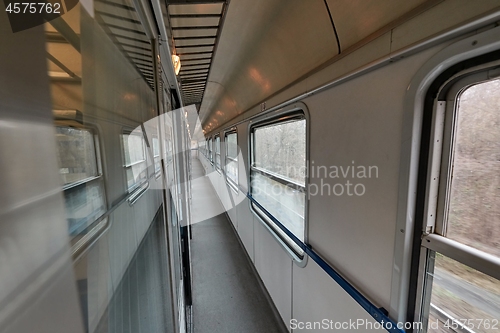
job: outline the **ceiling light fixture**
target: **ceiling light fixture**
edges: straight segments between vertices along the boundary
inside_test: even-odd
[[[177,55],[172,55],[172,61],[176,76],[177,75],[178,75],[180,71],[181,66],[180,57]]]

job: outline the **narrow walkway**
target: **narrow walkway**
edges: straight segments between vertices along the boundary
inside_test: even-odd
[[[283,332],[283,325],[274,317],[272,309],[265,296],[242,248],[225,214],[214,215],[212,212],[222,210],[221,205],[199,160],[193,157],[192,162],[194,186],[192,190],[193,216],[197,216],[200,222],[194,224],[192,228],[193,239],[191,243],[193,278],[193,319],[194,333],[234,333]],[[199,218],[204,215],[208,218],[204,220]]]

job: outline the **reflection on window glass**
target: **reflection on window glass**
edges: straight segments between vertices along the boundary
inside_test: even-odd
[[[63,184],[69,184],[78,182],[88,178],[97,176],[98,172],[97,168],[95,151],[94,138],[92,132],[88,130],[69,127],[60,127],[56,127],[57,150],[57,154],[59,166],[59,170]]]
[[[88,129],[63,126],[56,126],[56,131],[57,153],[60,173],[64,187],[64,193],[66,213],[68,223],[69,233],[74,243],[81,235],[86,233],[88,229],[106,210],[102,179],[99,172],[96,145],[93,132]]]
[[[238,185],[238,156],[237,149],[238,151],[237,142],[237,134],[234,132],[226,135],[226,140],[225,138],[226,146],[226,173],[227,179],[235,185]]]
[[[305,120],[297,120],[284,123],[275,124],[268,126],[256,128],[254,134],[254,146],[255,166],[280,175],[304,185],[305,184],[306,134]]]
[[[227,152],[227,156],[233,159],[237,159],[238,154],[237,137],[237,133],[228,133],[226,137]]]
[[[495,80],[472,86],[465,90],[459,98],[457,113],[453,168],[449,202],[449,211],[446,236],[450,238],[500,257],[500,80]]]
[[[304,119],[295,119],[287,121],[253,128],[253,157],[251,172],[251,193],[253,198],[299,239],[303,241],[305,236],[305,204],[306,200],[305,181],[306,155],[306,124]],[[295,249],[298,254],[302,254],[301,250],[297,251],[292,241],[281,233],[277,226],[271,224],[270,226]],[[233,149],[230,154],[236,154]]]
[[[257,201],[295,235],[302,240],[304,239],[304,217],[305,197],[304,192],[294,189],[260,174],[256,173],[252,175],[252,196]]]
[[[208,143],[209,145],[209,159],[213,164],[213,150],[212,139],[209,139]]]
[[[127,186],[130,193],[143,184],[147,182],[147,176],[146,149],[142,132],[133,132],[129,134],[122,134],[122,141],[124,149],[124,159],[125,161],[124,166],[126,170]]]
[[[154,161],[155,173],[159,173],[161,169],[160,151],[159,140],[157,137],[153,137],[152,139],[153,149]]]
[[[109,34],[110,40],[114,42],[118,48],[138,72],[143,80],[153,89],[154,85],[153,78],[151,74],[153,61],[152,55],[150,41],[145,30],[140,22],[138,13],[135,11],[134,2],[130,0],[115,0],[111,1],[103,0],[97,0],[92,2],[100,24],[105,32]]]
[[[78,186],[67,189],[64,192],[65,203],[67,218],[69,226],[69,234],[72,236],[76,236],[86,231],[87,228],[105,212],[104,198],[103,196],[102,181],[91,181]]]
[[[500,311],[500,281],[471,268],[441,254],[432,252],[431,256],[435,256],[435,264],[432,271],[427,272],[428,283],[432,283],[432,289],[427,326],[427,332],[435,333],[442,332],[464,332],[487,333],[500,331],[499,315]],[[470,330],[468,332],[463,326]]]
[[[215,140],[215,157],[216,167],[219,171],[221,166],[220,161],[220,138],[218,135]]]

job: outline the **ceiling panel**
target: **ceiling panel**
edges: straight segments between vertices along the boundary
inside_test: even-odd
[[[209,68],[210,64],[208,63],[203,63],[199,64],[195,64],[191,65],[187,64],[187,65],[181,67],[181,71],[188,70],[206,69]]]
[[[200,116],[204,129],[210,131],[223,124],[262,102],[291,83],[302,77],[338,54],[337,42],[328,11],[323,0],[292,1],[286,0],[255,0],[251,1],[230,1],[226,17],[200,110]]]
[[[208,53],[209,53],[213,51],[214,46],[204,46],[202,47],[185,47],[177,48],[177,54],[180,55],[187,54],[185,55],[199,53],[203,52]]]
[[[61,64],[75,74],[80,77],[82,76],[82,70],[81,57],[80,53],[76,50],[68,43],[47,43],[47,52],[57,59]]]
[[[405,1],[395,0],[373,1],[359,0],[326,0],[338,33],[341,46],[343,50],[351,46],[420,5],[430,1],[426,0],[407,0]]]
[[[195,17],[197,16],[189,17],[190,16],[182,17],[171,17],[170,21],[173,28],[174,27],[199,26],[218,26],[219,24],[220,17],[217,13],[215,17]]]
[[[201,103],[209,73],[211,69],[212,60],[218,43],[219,29],[221,23],[224,19],[226,5],[226,1],[218,1],[202,0],[195,3],[190,3],[190,0],[174,0],[175,3],[185,2],[185,4],[174,4],[170,1],[168,7],[168,19],[173,39],[174,49],[174,53],[180,56],[181,66],[181,70],[178,77],[182,92],[183,101],[185,105],[191,103]]]
[[[220,3],[193,4],[169,5],[168,11],[170,15],[186,14],[220,14],[222,11],[224,3],[220,1]]]
[[[180,37],[201,37],[208,36],[212,37],[217,35],[217,29],[213,28],[209,29],[204,28],[202,29],[174,29],[173,27],[173,35],[174,39]]]
[[[177,39],[175,42],[177,47],[178,46],[186,46],[190,45],[207,44],[215,44],[216,40],[216,38],[212,37],[208,38],[201,38],[182,40],[184,39]]]
[[[190,55],[183,55],[182,58],[182,64],[192,63],[196,63],[203,60],[204,61],[212,59],[210,54],[192,54]]]
[[[133,30],[132,28],[128,28],[118,27],[112,25],[108,25],[109,30],[115,35],[120,35],[118,36],[126,37],[143,41],[146,44],[150,44],[147,40],[143,38],[145,36],[139,31]]]
[[[154,89],[153,72],[153,60],[151,47],[151,43],[146,35],[138,14],[131,0],[98,0],[94,1],[95,13],[97,19],[124,54],[130,61],[142,76],[152,89]]]
[[[135,21],[140,20],[136,14],[134,7],[116,2],[106,1],[99,1],[99,3],[96,7],[95,12],[100,15],[105,14],[111,14],[115,16],[120,17],[123,19],[133,20]]]

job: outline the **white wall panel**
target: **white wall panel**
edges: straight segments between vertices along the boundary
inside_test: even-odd
[[[315,249],[357,286],[368,293],[380,306],[389,307],[398,193],[399,168],[404,96],[411,77],[433,51],[429,51],[382,68],[305,100],[311,115],[311,164],[315,172],[320,166],[328,169],[328,176],[311,174],[310,183],[319,187],[327,185],[323,193],[314,196],[310,188],[309,217],[309,241]],[[371,178],[352,177],[351,171],[345,178],[339,170],[339,178],[331,177],[330,168],[351,167],[363,167],[368,171],[370,166],[378,171],[378,177],[373,173]],[[346,181],[364,186],[365,192],[362,196],[336,195],[332,187],[341,184],[346,189]],[[332,189],[329,193],[328,186]]]
[[[254,249],[254,219],[252,213],[249,208],[249,200],[245,198],[236,208],[237,217],[238,221],[238,234],[249,256],[253,262],[255,262]]]
[[[292,328],[295,328],[292,333],[303,332],[321,332],[326,328],[309,330],[303,329],[299,329],[299,322],[304,323],[304,328],[307,322],[319,322],[323,324],[326,318],[328,331],[386,332],[383,330],[375,330],[366,323],[375,323],[375,320],[357,303],[329,276],[313,261],[310,260],[305,268],[301,268],[295,265],[293,267],[293,313],[292,317],[294,320]],[[335,324],[337,321],[341,325],[346,322],[350,324],[350,320],[358,323],[358,319],[361,326],[356,329],[335,329]],[[285,322],[286,326],[290,328],[290,322]],[[334,329],[330,329],[332,321]]]
[[[140,214],[141,209],[137,209],[139,212],[131,211],[127,204],[120,206],[115,212],[112,217],[112,225],[108,232],[109,240],[109,245],[110,267],[114,291],[116,289],[138,245],[136,234],[136,222],[135,213]]]
[[[106,232],[100,239],[90,250],[88,254],[80,261],[87,266],[88,274],[88,309],[89,331],[93,332],[97,326],[108,305],[113,293],[113,289],[110,269],[109,246],[108,235]]]
[[[228,210],[228,214],[236,230],[238,230],[238,222],[237,211],[237,207],[243,199],[243,195],[241,191],[235,192],[226,181],[225,184],[226,190],[228,193],[228,195],[230,199],[230,209]]]
[[[338,32],[342,50],[344,50],[382,28],[386,25],[399,18],[425,2],[425,0],[408,0],[403,2],[397,1],[384,1],[380,2],[364,1],[357,2],[333,0],[327,0],[330,11]]]
[[[148,191],[134,203],[132,207],[126,210],[129,214],[133,216],[134,224],[136,231],[136,241],[138,245],[146,233],[149,225],[151,221],[149,218],[151,214],[148,212],[147,205],[149,201],[150,195],[150,191]],[[121,218],[127,218],[127,214]],[[128,206],[128,202],[124,205]]]
[[[264,226],[254,217],[254,222],[255,242],[254,246],[255,260],[255,266],[267,290],[272,298],[275,305],[285,323],[289,322],[291,318],[292,294],[292,259]]]

